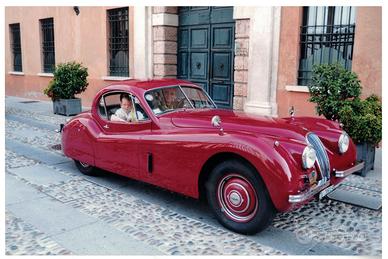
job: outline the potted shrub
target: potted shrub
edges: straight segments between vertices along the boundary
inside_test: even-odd
[[[375,153],[375,148],[381,140],[382,136],[382,108],[381,103],[377,96],[373,95],[363,100],[360,99],[361,89],[360,81],[355,73],[347,70],[338,64],[326,64],[313,67],[312,83],[309,87],[310,96],[309,101],[316,103],[316,110],[319,115],[323,115],[328,119],[341,122],[343,128],[353,140],[357,146],[357,159],[365,162],[365,166],[359,173],[364,177],[369,170],[373,169]]]
[[[50,97],[53,101],[53,110],[55,114],[60,114],[68,116],[77,114],[81,112],[82,108],[81,99],[75,97],[75,95],[81,93],[85,91],[88,85],[87,78],[88,74],[87,69],[80,64],[75,62],[70,62],[58,64],[55,68],[54,73],[54,77],[44,91],[45,94]]]
[[[381,140],[382,136],[382,107],[379,99],[376,95],[372,95],[364,100],[358,98],[344,106],[339,113],[339,121],[343,124],[343,128],[352,138],[357,145],[357,159],[365,161],[365,167],[359,172],[364,177],[369,170],[373,170],[375,154],[375,148]]]

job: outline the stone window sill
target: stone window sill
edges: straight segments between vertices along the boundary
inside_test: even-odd
[[[24,72],[15,71],[12,71],[8,72],[8,74],[13,75],[24,76],[25,75]]]
[[[107,81],[121,81],[133,79],[130,77],[124,77],[108,76],[104,76],[103,75],[102,80]]]
[[[307,86],[291,85],[286,85],[286,90],[290,92],[300,92],[309,93],[309,90]]]
[[[39,73],[36,75],[43,77],[54,77],[53,73]]]

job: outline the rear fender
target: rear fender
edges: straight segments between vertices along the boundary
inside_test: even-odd
[[[96,138],[99,130],[98,126],[94,121],[87,118],[78,118],[72,120],[63,127],[62,136],[62,148],[65,155],[70,158],[86,163],[90,165],[95,166],[95,148]]]

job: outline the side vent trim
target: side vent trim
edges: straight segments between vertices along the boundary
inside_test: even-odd
[[[148,173],[152,173],[153,169],[153,158],[152,153],[148,152],[147,155],[147,165],[148,165],[147,167]]]

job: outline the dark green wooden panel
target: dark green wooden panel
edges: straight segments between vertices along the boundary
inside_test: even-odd
[[[185,11],[180,11],[179,20],[179,26],[190,25],[210,24],[210,8],[206,7],[204,8],[196,8],[182,9]]]
[[[188,53],[186,52],[179,52],[178,55],[178,63],[182,64],[179,66],[178,67],[178,72],[179,78],[187,78],[188,74]]]
[[[212,10],[210,16],[210,21],[212,24],[217,23],[227,23],[233,21],[233,7],[212,7]]]
[[[208,77],[208,54],[207,52],[203,53],[197,53],[193,52],[191,53],[190,62],[190,77],[196,79],[202,79],[206,80]]]
[[[231,63],[231,53],[225,52],[212,52],[212,56],[213,56],[211,61],[212,71],[212,77],[210,77],[214,80],[222,80],[226,81],[226,80],[230,81],[231,79],[231,71],[230,67]]]
[[[222,107],[228,107],[230,104],[230,92],[229,92],[231,88],[230,85],[224,84],[219,84],[213,83],[210,89],[210,92],[213,97],[213,99],[217,104],[218,105]]]
[[[208,39],[209,30],[206,26],[205,28],[195,28],[190,30],[190,47],[193,48],[207,49],[209,48]]]
[[[183,30],[179,30],[178,40],[179,42],[179,48],[187,48],[189,47],[188,42],[189,39],[188,34],[189,33],[188,29],[181,29]]]
[[[233,104],[233,97],[234,41],[234,32],[233,7],[183,7],[179,8],[178,50],[178,78],[187,79],[199,85],[205,89],[214,100],[219,107],[226,108],[232,108]]]
[[[212,48],[223,49],[231,49],[233,46],[234,37],[233,33],[234,31],[233,29],[234,25],[229,23],[230,24],[220,25],[216,25],[212,27]]]

